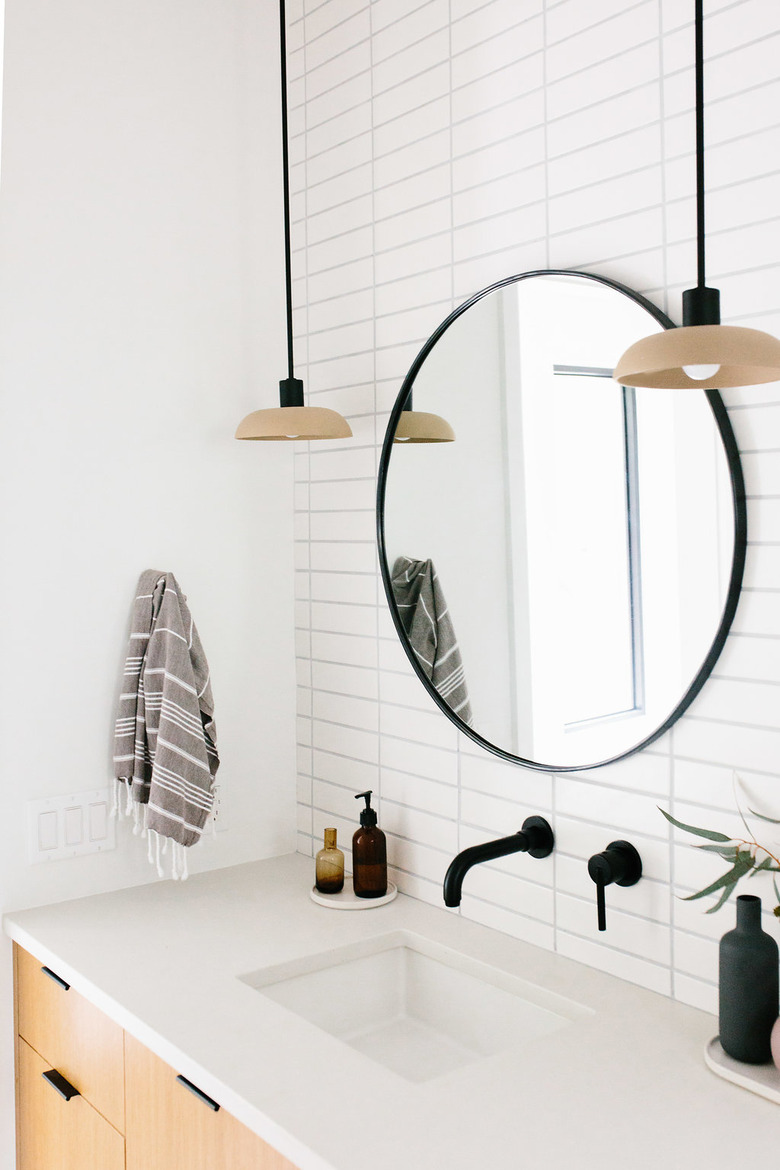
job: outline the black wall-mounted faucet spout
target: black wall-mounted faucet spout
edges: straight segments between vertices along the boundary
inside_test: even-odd
[[[463,879],[470,868],[478,863],[495,859],[517,852],[528,852],[533,858],[545,858],[552,852],[554,845],[554,835],[551,827],[544,817],[532,816],[525,820],[521,831],[509,836],[470,847],[459,853],[452,861],[445,876],[443,888],[445,906],[456,907],[460,905]]]

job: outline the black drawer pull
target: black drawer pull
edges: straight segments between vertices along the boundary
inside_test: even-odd
[[[42,966],[41,971],[65,991],[69,991],[71,986],[49,968],[46,966]]]
[[[79,1091],[56,1070],[50,1070],[42,1073],[43,1078],[50,1084],[65,1101],[70,1101],[72,1098],[80,1095]]]
[[[215,1112],[219,1111],[220,1105],[211,1098],[190,1081],[182,1075],[178,1075],[175,1079],[210,1109]]]

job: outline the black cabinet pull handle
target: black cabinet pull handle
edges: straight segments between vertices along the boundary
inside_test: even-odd
[[[176,1080],[181,1084],[190,1092],[210,1109],[215,1112],[219,1111],[220,1105],[211,1098],[190,1081],[182,1075],[177,1075]]]
[[[49,968],[46,966],[42,966],[41,971],[48,977],[64,990],[66,991],[70,990],[70,985]]]
[[[79,1091],[56,1070],[50,1070],[42,1073],[43,1078],[48,1082],[65,1101],[70,1101],[72,1098],[80,1095]]]

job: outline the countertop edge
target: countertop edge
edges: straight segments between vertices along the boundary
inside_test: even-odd
[[[16,922],[13,912],[3,915],[2,926],[7,936],[43,964],[52,967],[81,995],[157,1056],[195,1082],[217,1100],[226,1111],[301,1170],[340,1170],[331,1162],[326,1160],[239,1095],[186,1053],[160,1035],[156,1031],[33,936]]]

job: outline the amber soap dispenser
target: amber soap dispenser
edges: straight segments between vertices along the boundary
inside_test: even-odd
[[[377,826],[377,814],[371,807],[370,799],[372,794],[370,790],[356,795],[355,799],[365,799],[366,807],[360,812],[360,827],[353,835],[352,847],[353,865],[353,886],[355,895],[364,898],[382,898],[387,892],[386,838],[384,833]]]

